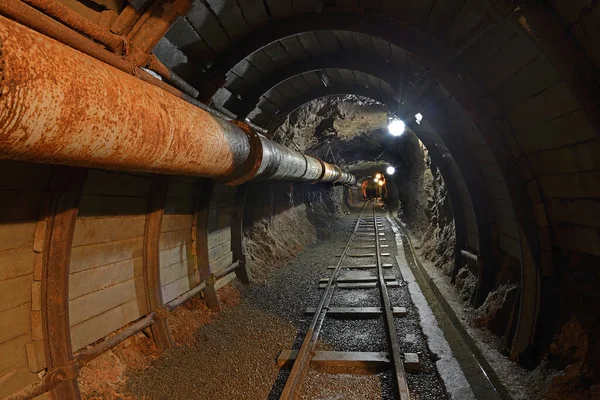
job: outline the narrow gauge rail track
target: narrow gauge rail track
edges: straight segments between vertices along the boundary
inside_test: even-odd
[[[320,287],[325,289],[317,307],[306,311],[315,314],[298,351],[283,350],[278,360],[280,364],[293,361],[293,366],[280,397],[285,400],[300,398],[304,381],[312,362],[319,362],[326,365],[342,367],[367,366],[374,364],[384,364],[392,368],[396,397],[401,400],[409,400],[410,396],[406,378],[405,363],[416,370],[419,365],[418,355],[411,353],[401,354],[394,320],[395,316],[406,316],[406,309],[402,307],[392,307],[388,293],[388,287],[398,287],[399,283],[394,276],[384,276],[384,269],[393,265],[382,263],[382,256],[389,256],[389,253],[382,253],[380,242],[386,234],[379,231],[383,226],[380,219],[376,214],[376,207],[374,203],[366,202],[362,209],[349,239],[329,279],[321,279]],[[324,321],[328,314],[335,314],[344,318],[359,318],[383,314],[388,345],[388,353],[315,351]],[[379,288],[381,307],[329,307],[335,290],[343,288],[352,289],[366,289]],[[340,276],[342,268],[376,268],[377,276],[360,277]],[[375,264],[361,265],[344,265],[348,257],[375,257]],[[350,249],[373,249],[375,253],[359,254],[349,254]],[[354,245],[358,239],[366,236],[372,241],[369,246]],[[371,205],[371,217],[365,217],[366,210]]]

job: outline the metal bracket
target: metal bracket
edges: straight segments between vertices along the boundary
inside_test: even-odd
[[[210,273],[212,274],[205,280],[207,287],[210,286],[214,286],[216,283],[217,279],[214,273]]]
[[[225,184],[229,186],[235,186],[243,184],[255,176],[261,164],[263,157],[263,151],[260,136],[245,122],[237,120],[230,121],[230,123],[238,127],[248,136],[250,145],[250,151],[248,157],[241,166],[239,166],[230,179]]]
[[[159,320],[167,319],[167,318],[169,314],[169,309],[166,307],[162,307],[162,308],[155,310],[154,313],[156,319]]]
[[[79,375],[80,370],[78,362],[76,359],[72,359],[68,365],[63,366],[54,368],[48,371],[48,381],[53,384],[57,384],[59,383],[77,378]]]

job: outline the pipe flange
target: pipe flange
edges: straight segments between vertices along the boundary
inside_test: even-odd
[[[319,157],[313,156],[314,158],[318,160],[321,166],[322,171],[319,177],[315,180],[310,183],[314,184],[322,181],[326,172],[326,168],[325,164]]]
[[[245,122],[237,120],[230,121],[230,123],[238,127],[249,137],[250,149],[248,158],[236,170],[225,183],[227,186],[235,186],[243,184],[253,178],[256,174],[262,162],[263,156],[263,150],[260,136]]]

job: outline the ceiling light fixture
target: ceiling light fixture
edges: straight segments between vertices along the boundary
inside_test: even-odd
[[[386,170],[387,174],[389,175],[393,175],[395,172],[395,168],[392,166],[388,166]]]
[[[423,118],[423,115],[420,113],[416,113],[418,114],[415,114],[416,123],[420,125],[421,122]]]
[[[399,136],[403,134],[405,130],[405,124],[402,120],[398,119],[393,119],[388,125],[388,130],[391,135],[395,136]]]

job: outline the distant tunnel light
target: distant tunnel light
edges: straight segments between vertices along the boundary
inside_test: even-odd
[[[375,177],[377,180],[381,178],[382,177],[380,173],[377,173],[375,176]]]
[[[384,184],[384,182],[382,181],[380,181],[378,182],[379,186],[383,186]]]
[[[394,136],[399,136],[403,134],[405,130],[405,124],[402,120],[398,119],[394,119],[389,123],[388,127],[389,133]]]
[[[421,113],[417,113],[416,115],[415,113],[415,117],[417,124],[421,125],[420,124],[423,118],[423,115]]]
[[[379,180],[379,177],[378,179],[377,177],[373,179],[376,184]]]
[[[395,168],[392,166],[388,166],[386,170],[387,174],[389,175],[393,175],[395,172]]]

